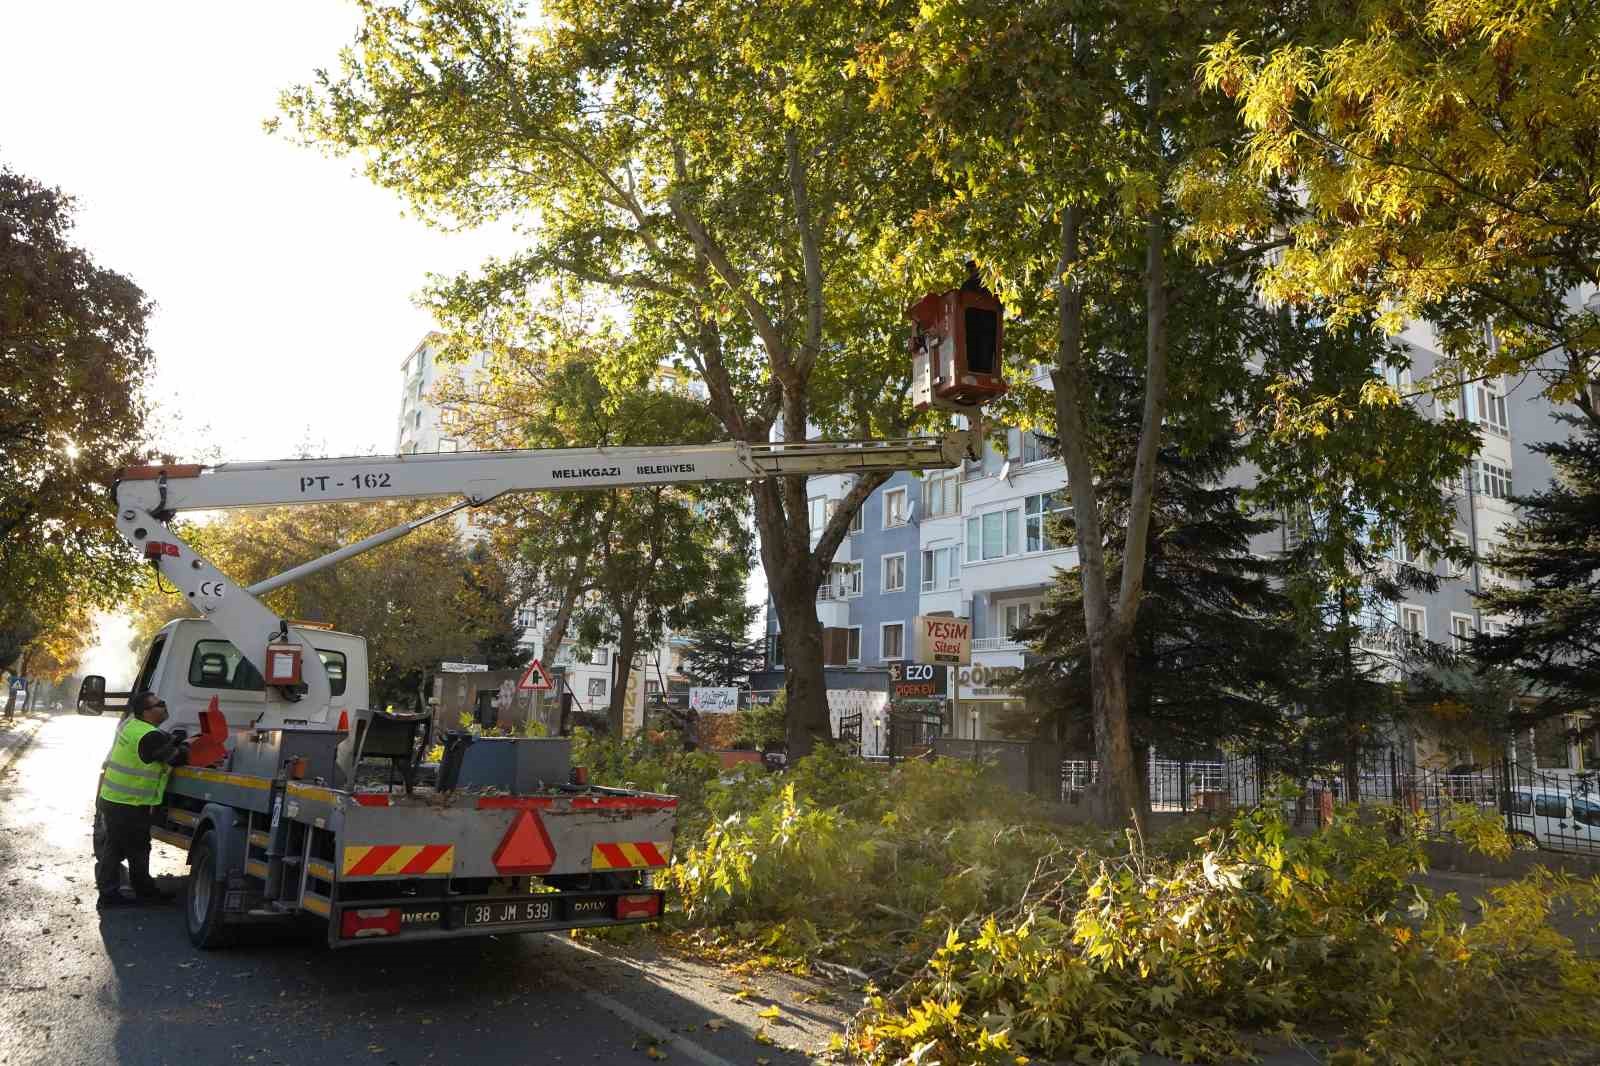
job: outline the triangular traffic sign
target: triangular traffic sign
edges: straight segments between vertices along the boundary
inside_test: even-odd
[[[549,691],[554,688],[554,684],[549,673],[537,658],[531,662],[521,678],[517,686],[519,690],[528,690]]]
[[[494,867],[503,875],[541,874],[548,871],[555,862],[555,852],[540,817],[532,809],[523,809],[517,816],[492,856]]]

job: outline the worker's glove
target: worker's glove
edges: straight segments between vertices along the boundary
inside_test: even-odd
[[[170,731],[170,735],[175,743],[181,743],[187,740],[188,736],[186,728],[179,727]]]
[[[189,764],[189,742],[185,741],[176,746],[173,752],[167,759],[167,764],[172,767],[179,767]]]

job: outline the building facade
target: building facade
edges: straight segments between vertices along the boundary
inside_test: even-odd
[[[987,447],[982,462],[970,462],[959,470],[898,474],[870,496],[835,557],[831,581],[816,591],[821,625],[849,630],[850,668],[866,676],[905,656],[904,636],[914,615],[947,613],[971,621],[974,634],[972,664],[956,672],[945,708],[944,730],[957,738],[995,739],[995,723],[1023,699],[1006,684],[1030,653],[1013,635],[1039,608],[1059,569],[1077,566],[1076,550],[1052,543],[1045,518],[1068,504],[1064,465],[1031,433],[1009,430],[1005,448]],[[1475,632],[1497,630],[1506,620],[1484,615],[1472,593],[1509,580],[1484,562],[1502,545],[1517,515],[1509,497],[1546,487],[1554,471],[1532,446],[1570,434],[1536,378],[1496,378],[1464,384],[1460,397],[1445,401],[1416,388],[1438,362],[1436,336],[1423,324],[1400,335],[1413,359],[1409,371],[1387,375],[1430,418],[1465,418],[1478,428],[1481,444],[1464,477],[1452,488],[1457,514],[1455,537],[1479,561],[1460,569],[1429,560],[1402,543],[1395,551],[1401,561],[1432,567],[1442,580],[1436,593],[1411,593],[1382,623],[1458,650]],[[1570,723],[1552,722],[1515,741],[1519,759],[1556,771],[1600,765],[1600,747],[1574,745],[1568,737]],[[833,476],[810,479],[811,527],[816,531],[850,487],[849,479]],[[1451,750],[1424,737],[1413,744],[1416,761],[1438,766],[1475,761],[1471,752]],[[768,610],[769,684],[781,684],[781,647],[775,611]],[[1255,546],[1261,552],[1285,550],[1294,534],[1294,521],[1287,521]],[[853,683],[830,668],[830,687]]]

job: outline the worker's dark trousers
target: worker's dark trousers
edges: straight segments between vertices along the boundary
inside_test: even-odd
[[[101,894],[114,894],[120,889],[120,863],[127,861],[130,876],[130,883],[136,894],[141,896],[153,894],[158,890],[149,873],[150,832],[152,808],[122,804],[101,799],[96,802],[104,835],[98,840],[95,869],[96,886]]]

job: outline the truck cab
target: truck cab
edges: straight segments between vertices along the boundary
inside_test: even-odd
[[[130,691],[154,690],[167,704],[171,716],[166,728],[184,727],[192,734],[198,730],[201,711],[208,709],[214,696],[231,732],[247,730],[261,715],[266,703],[265,684],[259,671],[211,622],[201,619],[183,619],[166,624],[153,639]],[[366,639],[358,635],[297,625],[291,628],[316,651],[327,672],[335,707],[348,710],[352,722],[369,707]]]

